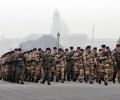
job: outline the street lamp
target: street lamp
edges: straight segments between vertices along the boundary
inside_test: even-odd
[[[59,44],[60,34],[58,31],[57,35],[57,39],[58,47],[59,49]]]

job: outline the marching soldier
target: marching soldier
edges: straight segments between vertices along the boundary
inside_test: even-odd
[[[108,45],[106,48],[106,52],[107,52],[109,57],[108,58],[109,62],[108,71],[108,80],[111,81],[113,80],[113,70],[114,70],[112,57],[112,53]]]
[[[77,47],[77,50],[74,54],[74,80],[75,82],[78,78],[79,82],[83,82],[84,77],[84,73],[83,62],[83,54],[80,49],[80,47]]]
[[[41,79],[43,71],[42,68],[42,54],[43,56],[41,48],[39,48],[37,53],[36,56],[36,63],[35,74],[34,78],[36,83]]]
[[[87,83],[89,80],[90,84],[94,84],[93,83],[95,72],[95,68],[96,60],[94,54],[91,50],[91,46],[87,46],[85,51],[83,55],[84,59],[84,65],[85,75],[84,73],[85,77],[85,82]]]
[[[107,52],[106,51],[106,46],[104,45],[101,46],[101,51],[99,52],[98,57],[99,63],[98,61],[99,65],[99,70],[98,68],[99,72],[99,83],[100,85],[102,80],[103,80],[105,85],[108,85],[108,74],[109,60],[109,56]]]
[[[70,51],[68,57],[69,55],[69,62],[66,64],[68,64],[67,67],[67,73],[66,71],[67,75],[67,80],[69,81],[73,80],[74,72],[74,59],[73,55],[74,57],[74,52],[73,47],[70,47]]]
[[[120,84],[120,44],[118,44],[117,43],[116,48],[113,52],[112,57],[113,55],[114,68],[113,79],[113,83],[115,83],[116,76],[118,73],[118,81]]]
[[[51,71],[53,64],[52,65],[53,61],[52,63],[53,59],[51,55],[51,49],[50,48],[46,48],[45,54],[43,55],[42,60],[42,65],[44,74],[43,79],[41,82],[41,83],[45,83],[46,79],[47,80],[48,85],[52,85],[50,84],[51,78]]]
[[[55,72],[56,68],[55,58],[58,52],[57,51],[57,47],[53,47],[53,52],[51,54],[53,58],[53,65],[51,73],[51,81],[54,81]]]
[[[61,83],[64,83],[64,79],[65,67],[65,59],[64,52],[61,48],[58,50],[58,54],[55,56],[56,68],[56,72],[55,70],[56,76],[56,82],[59,82],[59,79],[61,79]]]
[[[66,80],[66,78],[69,82],[68,78],[67,77],[68,66],[69,68],[68,64],[69,66],[69,52],[68,48],[66,48],[64,53],[65,57],[65,61],[66,63],[65,67],[66,65],[65,70],[64,80]]]
[[[95,57],[96,60],[96,64],[94,65],[95,67],[95,71],[94,80],[95,78],[97,83],[98,81],[98,72],[99,74],[98,70],[98,66],[97,61],[98,61],[97,57],[98,57],[97,47],[94,47],[93,49],[93,53]]]
[[[25,58],[22,53],[21,49],[20,47],[16,53],[17,57],[16,59],[17,63],[16,71],[17,69],[16,74],[16,79],[17,83],[25,84],[24,83],[24,79],[25,67],[24,69]]]

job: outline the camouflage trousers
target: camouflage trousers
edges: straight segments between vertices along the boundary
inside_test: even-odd
[[[74,78],[75,82],[77,79],[82,82],[82,79],[84,79],[84,71],[83,64],[79,65],[74,65]]]
[[[108,68],[108,80],[111,81],[113,80],[113,74],[114,72],[113,65],[110,65]]]
[[[21,84],[22,83],[24,82],[24,77],[25,79],[24,75],[25,71],[24,67],[20,66],[21,67],[16,67],[16,81],[19,82],[19,80]]]
[[[35,70],[34,77],[35,82],[39,82],[37,81],[39,80],[43,77],[42,76],[43,71],[41,66],[36,66]]]
[[[93,82],[95,75],[95,68],[94,64],[86,64],[84,68],[84,77],[86,82],[88,82],[88,79],[90,83],[94,83]]]
[[[61,79],[62,82],[64,79],[65,70],[65,66],[60,64],[57,64],[56,67],[55,73],[56,79],[57,81]]]
[[[27,81],[30,82],[32,81],[33,83],[34,81],[35,70],[35,66],[28,66],[27,69]]]
[[[109,65],[110,64],[99,64],[99,69],[98,67],[99,73],[99,81],[104,80],[102,81],[107,82],[108,81],[108,77],[109,69],[108,71]]]
[[[68,81],[75,80],[73,79],[74,75],[74,64],[72,64],[68,63],[65,70],[66,70],[66,77]]]
[[[120,83],[120,66],[115,66],[117,67],[114,67],[113,77],[113,81],[115,81],[117,75],[118,82]]]
[[[56,68],[54,65],[51,70],[51,81],[54,81],[54,79]]]
[[[43,68],[42,66],[43,72],[43,82],[47,81],[50,82],[51,80],[51,68]]]
[[[0,67],[0,81],[2,78],[2,69]]]

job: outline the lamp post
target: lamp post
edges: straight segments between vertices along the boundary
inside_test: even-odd
[[[58,31],[57,36],[57,42],[58,44],[57,45],[59,49],[59,45],[60,33]]]

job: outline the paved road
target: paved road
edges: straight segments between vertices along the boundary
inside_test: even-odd
[[[83,83],[82,84],[75,82],[77,83],[71,82],[67,82],[63,84],[61,83],[52,83],[52,85],[50,86],[46,85],[42,85],[39,83],[26,83],[23,85],[17,84],[13,84],[1,81],[0,82],[0,100],[120,100],[120,86],[119,84],[115,84],[115,85],[111,83],[107,86],[105,86],[102,84],[100,85],[95,83],[94,85],[87,84]]]

